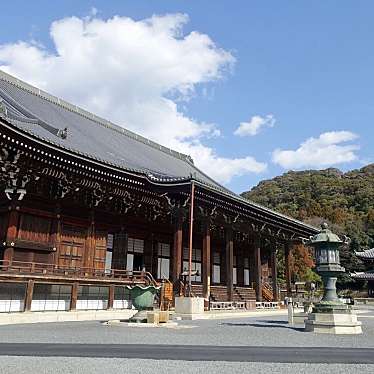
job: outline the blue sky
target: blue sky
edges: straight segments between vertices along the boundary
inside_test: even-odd
[[[191,152],[197,165],[238,193],[264,180],[292,169],[325,168],[331,166],[346,170],[359,167],[374,160],[373,146],[374,130],[371,121],[374,116],[374,45],[374,3],[370,1],[220,1],[65,1],[58,2],[42,1],[15,1],[2,3],[0,45],[0,66],[9,72],[117,122],[127,124],[132,129],[182,151]],[[180,30],[176,35],[169,31],[167,36],[172,42],[139,36],[132,47],[116,58],[131,74],[134,64],[125,65],[134,55],[139,59],[135,65],[140,65],[148,59],[156,63],[144,64],[145,82],[120,75],[117,81],[112,81],[108,71],[110,64],[102,64],[101,71],[95,70],[96,87],[88,75],[79,82],[59,83],[55,69],[69,70],[69,60],[56,58],[52,63],[47,55],[58,57],[60,51],[56,51],[56,38],[62,40],[61,45],[73,50],[75,45],[74,22],[66,22],[50,37],[51,25],[54,21],[80,19],[88,23],[100,19],[108,32],[113,32],[106,22],[116,15],[127,17],[149,31],[146,19],[158,14],[163,28],[169,22],[177,23]],[[95,64],[100,66],[102,57],[118,53],[103,42],[97,45]],[[174,85],[171,81],[176,78],[171,70],[182,66],[182,73],[192,77]],[[197,41],[182,47],[179,43],[196,31],[198,35]],[[180,132],[170,130],[172,141],[167,138],[169,129],[173,129],[173,118],[182,119]],[[116,95],[102,91],[93,98],[92,91],[107,83],[110,92],[118,90]],[[123,95],[123,109],[113,113],[106,108],[119,106],[114,98]],[[158,60],[158,55],[170,53],[173,64],[165,64],[165,59]],[[124,43],[123,38],[132,39],[132,32],[119,33],[118,43]],[[33,62],[31,46],[44,55]],[[142,86],[136,90],[120,91],[126,86]],[[206,34],[213,45],[207,47],[202,36]],[[242,136],[234,134],[242,122],[243,126]],[[175,14],[185,14],[188,18],[176,18]],[[158,24],[152,26],[150,33],[158,30]],[[133,52],[133,48],[142,48],[141,54]],[[195,59],[187,63],[185,58],[193,55]],[[183,131],[192,133],[183,139]],[[144,115],[139,117],[140,108],[144,108]],[[150,127],[153,117],[158,124]],[[253,130],[257,119],[259,131]],[[19,41],[25,42],[26,46],[20,47]],[[130,26],[123,21],[124,30]],[[163,72],[154,74],[156,68]],[[50,75],[43,72],[50,69]]]

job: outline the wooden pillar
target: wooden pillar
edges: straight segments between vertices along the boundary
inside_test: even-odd
[[[76,310],[76,307],[78,295],[78,290],[79,284],[78,282],[74,282],[72,286],[71,295],[70,311],[71,310]]]
[[[278,291],[277,272],[277,249],[275,244],[273,248],[272,247],[271,258],[271,263],[272,281],[273,297],[273,301],[278,301],[278,296],[279,292]]]
[[[25,311],[30,311],[33,297],[34,285],[34,280],[29,280],[27,284],[26,294],[25,301]]]
[[[262,301],[262,272],[261,251],[261,240],[260,236],[256,236],[255,241],[254,249],[255,277],[255,281],[256,297],[257,301]]]
[[[285,276],[286,280],[287,296],[290,297],[292,296],[291,274],[291,266],[290,262],[291,260],[291,256],[290,256],[292,248],[292,244],[290,242],[286,242],[285,245]]]
[[[90,217],[91,220],[90,225],[87,231],[86,244],[85,248],[86,250],[86,254],[84,262],[84,267],[93,269],[94,267],[94,261],[96,246],[95,226],[94,217],[94,213],[92,210]]]
[[[14,242],[17,237],[19,217],[19,207],[16,207],[12,205],[10,208],[9,216],[8,225],[6,236],[6,240],[7,246],[4,251],[3,260],[4,260],[3,264],[6,265],[12,265],[13,258],[14,254],[14,248],[10,243]]]
[[[211,245],[210,228],[210,224],[211,223],[207,222],[204,228],[203,245],[203,265],[202,269],[203,283],[203,297],[208,300],[210,297],[211,273]]]
[[[236,251],[236,259],[237,285],[240,286],[244,286],[244,252],[241,247],[240,249]]]
[[[128,238],[124,228],[122,225],[120,232],[114,234],[113,242],[112,267],[114,269],[122,270],[126,269],[127,261]]]
[[[152,266],[153,246],[154,242],[153,235],[154,234],[149,234],[145,240],[144,247],[144,266],[146,271],[152,273]],[[157,253],[156,256],[157,258]]]
[[[179,279],[181,273],[182,265],[183,243],[183,220],[181,216],[177,216],[177,221],[175,227],[173,245],[173,265],[172,278],[173,282],[177,282]]]
[[[254,253],[254,245],[252,242],[249,246],[248,250],[249,254],[249,273],[250,283],[251,287],[255,289],[256,281],[256,265],[255,263],[256,259]]]
[[[112,283],[109,287],[108,304],[107,309],[113,309],[114,298],[115,292],[115,285],[113,284]]]
[[[153,237],[152,253],[151,262],[151,266],[152,272],[151,270],[152,275],[156,280],[158,276],[158,250],[159,240],[156,235],[156,237]],[[169,268],[169,280],[172,273],[172,261],[170,261]],[[172,245],[170,245],[170,250],[172,250]]]
[[[50,238],[50,244],[52,248],[54,248],[53,258],[52,262],[54,265],[58,265],[59,261],[60,252],[61,234],[61,223],[60,206],[58,203],[55,211],[56,215],[52,222],[52,228]]]
[[[233,233],[231,228],[227,228],[229,229],[226,229],[226,279],[227,293],[228,301],[232,301],[233,299]]]

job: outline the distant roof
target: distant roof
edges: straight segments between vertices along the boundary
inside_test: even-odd
[[[355,255],[360,258],[365,259],[374,259],[374,248],[366,250],[365,250],[361,252],[355,252]]]
[[[359,272],[355,273],[352,273],[350,274],[352,278],[356,279],[369,280],[374,280],[374,272]]]
[[[126,171],[144,174],[152,181],[173,182],[195,180],[209,189],[223,194],[256,210],[266,212],[279,218],[296,224],[311,232],[315,233],[320,231],[314,227],[245,199],[229,190],[212,179],[195,166],[190,156],[172,150],[115,124],[26,83],[0,70],[0,118],[4,119],[19,129],[30,134],[36,138],[71,152]]]

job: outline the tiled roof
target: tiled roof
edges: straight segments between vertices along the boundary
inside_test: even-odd
[[[374,271],[372,272],[365,272],[353,273],[352,272],[351,277],[355,279],[368,280],[374,280]]]
[[[355,252],[356,256],[363,259],[374,259],[374,248],[359,252]]]
[[[5,73],[0,71],[0,99],[2,99],[2,106],[6,108],[6,115],[17,127],[34,135],[62,147],[130,171],[136,171],[145,173],[156,179],[180,179],[188,178],[194,175],[198,180],[224,188],[207,176],[194,166],[190,157],[162,146],[86,111],[78,107],[46,93],[15,78]],[[61,135],[67,127],[67,135],[65,139]]]
[[[236,194],[219,184],[196,167],[190,157],[165,147],[110,122],[28,84],[0,70],[0,116],[17,128],[43,141],[77,154],[97,161],[103,164],[117,167],[125,171],[141,173],[147,176],[150,180],[164,182],[188,181],[193,179],[210,189],[226,196],[255,210],[264,212],[302,227],[310,233],[315,233],[320,231],[314,227],[249,201]]]

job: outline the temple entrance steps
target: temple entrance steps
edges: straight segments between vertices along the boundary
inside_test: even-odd
[[[210,290],[211,301],[216,302],[221,302],[228,301],[227,292],[227,287],[225,286],[212,286],[211,285]],[[193,284],[192,287],[192,291],[193,295],[199,297],[203,297],[203,286],[200,284]]]
[[[193,296],[199,297],[203,297],[203,285],[201,284],[193,284],[192,286],[192,290]]]
[[[234,291],[233,300],[236,301],[241,301],[256,300],[256,294],[254,289],[247,287],[234,287]]]
[[[251,300],[256,300],[256,296],[254,288],[246,287],[235,286],[234,288],[233,301],[239,302]],[[227,288],[226,286],[211,286],[210,289],[211,301],[216,302],[223,302],[228,301]],[[203,297],[203,286],[200,284],[192,284],[192,291],[193,295],[199,297]]]
[[[225,286],[211,286],[210,291],[211,296],[211,300],[214,302],[221,302],[228,301],[227,291],[227,287]]]

